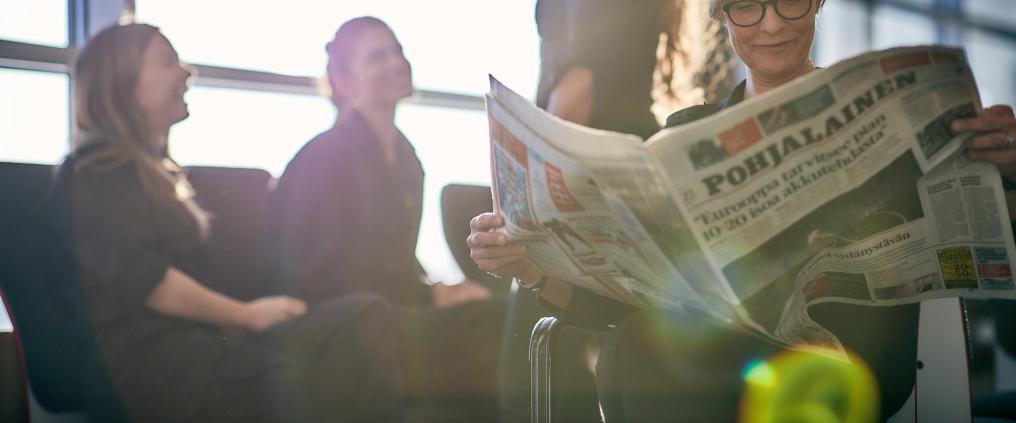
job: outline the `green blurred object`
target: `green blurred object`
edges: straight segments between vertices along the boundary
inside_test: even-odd
[[[744,423],[864,423],[877,421],[879,409],[878,387],[869,368],[855,356],[848,362],[809,352],[790,351],[765,362],[759,361],[748,364],[744,376],[746,387],[742,400],[739,420]]]

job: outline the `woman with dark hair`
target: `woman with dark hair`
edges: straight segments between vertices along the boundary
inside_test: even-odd
[[[495,397],[494,372],[504,311],[503,303],[488,301],[489,290],[470,280],[456,285],[428,284],[426,275],[415,254],[422,211],[424,171],[414,149],[394,123],[398,102],[414,93],[409,63],[390,27],[375,17],[358,17],[342,24],[326,48],[328,55],[327,75],[338,117],[332,127],[307,143],[290,161],[275,190],[272,218],[275,232],[278,289],[313,304],[350,294],[367,293],[381,296],[395,305],[397,335],[410,398],[442,410],[474,421],[489,420]]]
[[[401,421],[401,378],[393,369],[395,345],[387,338],[374,335],[391,327],[385,303],[363,295],[309,308],[303,301],[287,296],[262,297],[245,303],[208,289],[201,281],[206,271],[204,237],[211,219],[193,200],[193,192],[184,174],[167,154],[169,127],[189,116],[184,96],[192,72],[182,66],[173,47],[155,27],[138,23],[108,28],[94,35],[80,52],[74,68],[76,127],[72,151],[60,168],[51,196],[58,223],[76,255],[79,279],[98,344],[115,387],[132,420],[149,422],[210,421]]]

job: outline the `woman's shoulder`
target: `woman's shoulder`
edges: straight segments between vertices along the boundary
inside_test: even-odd
[[[334,127],[317,135],[304,144],[290,160],[283,175],[295,172],[304,171],[310,168],[314,169],[318,168],[331,166],[341,155],[339,153],[341,149],[341,135],[335,131]]]
[[[357,156],[352,152],[372,143],[372,134],[366,124],[357,116],[348,116],[338,120],[334,126],[317,135],[305,144],[294,156],[287,167],[287,172],[291,168],[315,167],[322,166],[330,167],[340,162],[355,160]]]
[[[733,88],[727,97],[718,102],[699,105],[680,110],[668,116],[665,127],[668,128],[685,124],[707,117],[720,111],[726,108],[737,104],[744,100],[747,81],[743,80]]]
[[[63,189],[74,198],[88,198],[90,203],[107,203],[111,202],[119,204],[136,201],[143,193],[137,170],[137,165],[131,160],[97,160],[89,155],[75,152],[68,155],[56,170],[53,189]]]
[[[667,118],[665,127],[669,128],[692,122],[709,116],[716,113],[722,109],[722,104],[713,103],[709,104],[698,105],[686,108],[673,113]]]

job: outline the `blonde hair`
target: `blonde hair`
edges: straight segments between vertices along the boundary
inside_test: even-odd
[[[657,51],[657,66],[654,73],[653,112],[661,121],[673,111],[716,99],[719,87],[729,76],[729,72],[735,61],[727,48],[722,24],[710,19],[707,5],[700,0],[663,0],[667,2],[663,15],[665,30],[661,35]]]
[[[74,66],[76,130],[72,140],[74,156],[86,147],[96,146],[96,152],[78,158],[76,169],[89,168],[108,171],[129,163],[134,164],[143,190],[157,205],[173,209],[195,223],[202,237],[207,233],[208,217],[193,200],[194,191],[178,165],[168,157],[163,139],[153,138],[149,126],[137,105],[134,95],[145,50],[153,39],[163,36],[156,27],[144,24],[127,24],[108,27],[92,37],[78,55]]]

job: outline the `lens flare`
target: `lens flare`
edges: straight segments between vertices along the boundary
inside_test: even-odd
[[[879,408],[878,386],[870,370],[858,357],[851,355],[848,362],[809,352],[791,351],[780,355],[768,361],[755,360],[747,365],[743,374],[745,389],[742,400],[739,420],[744,423],[865,423],[877,421]]]
[[[776,385],[776,377],[775,373],[770,365],[764,361],[760,360],[754,360],[745,368],[744,379],[749,385],[760,386],[771,388]]]

